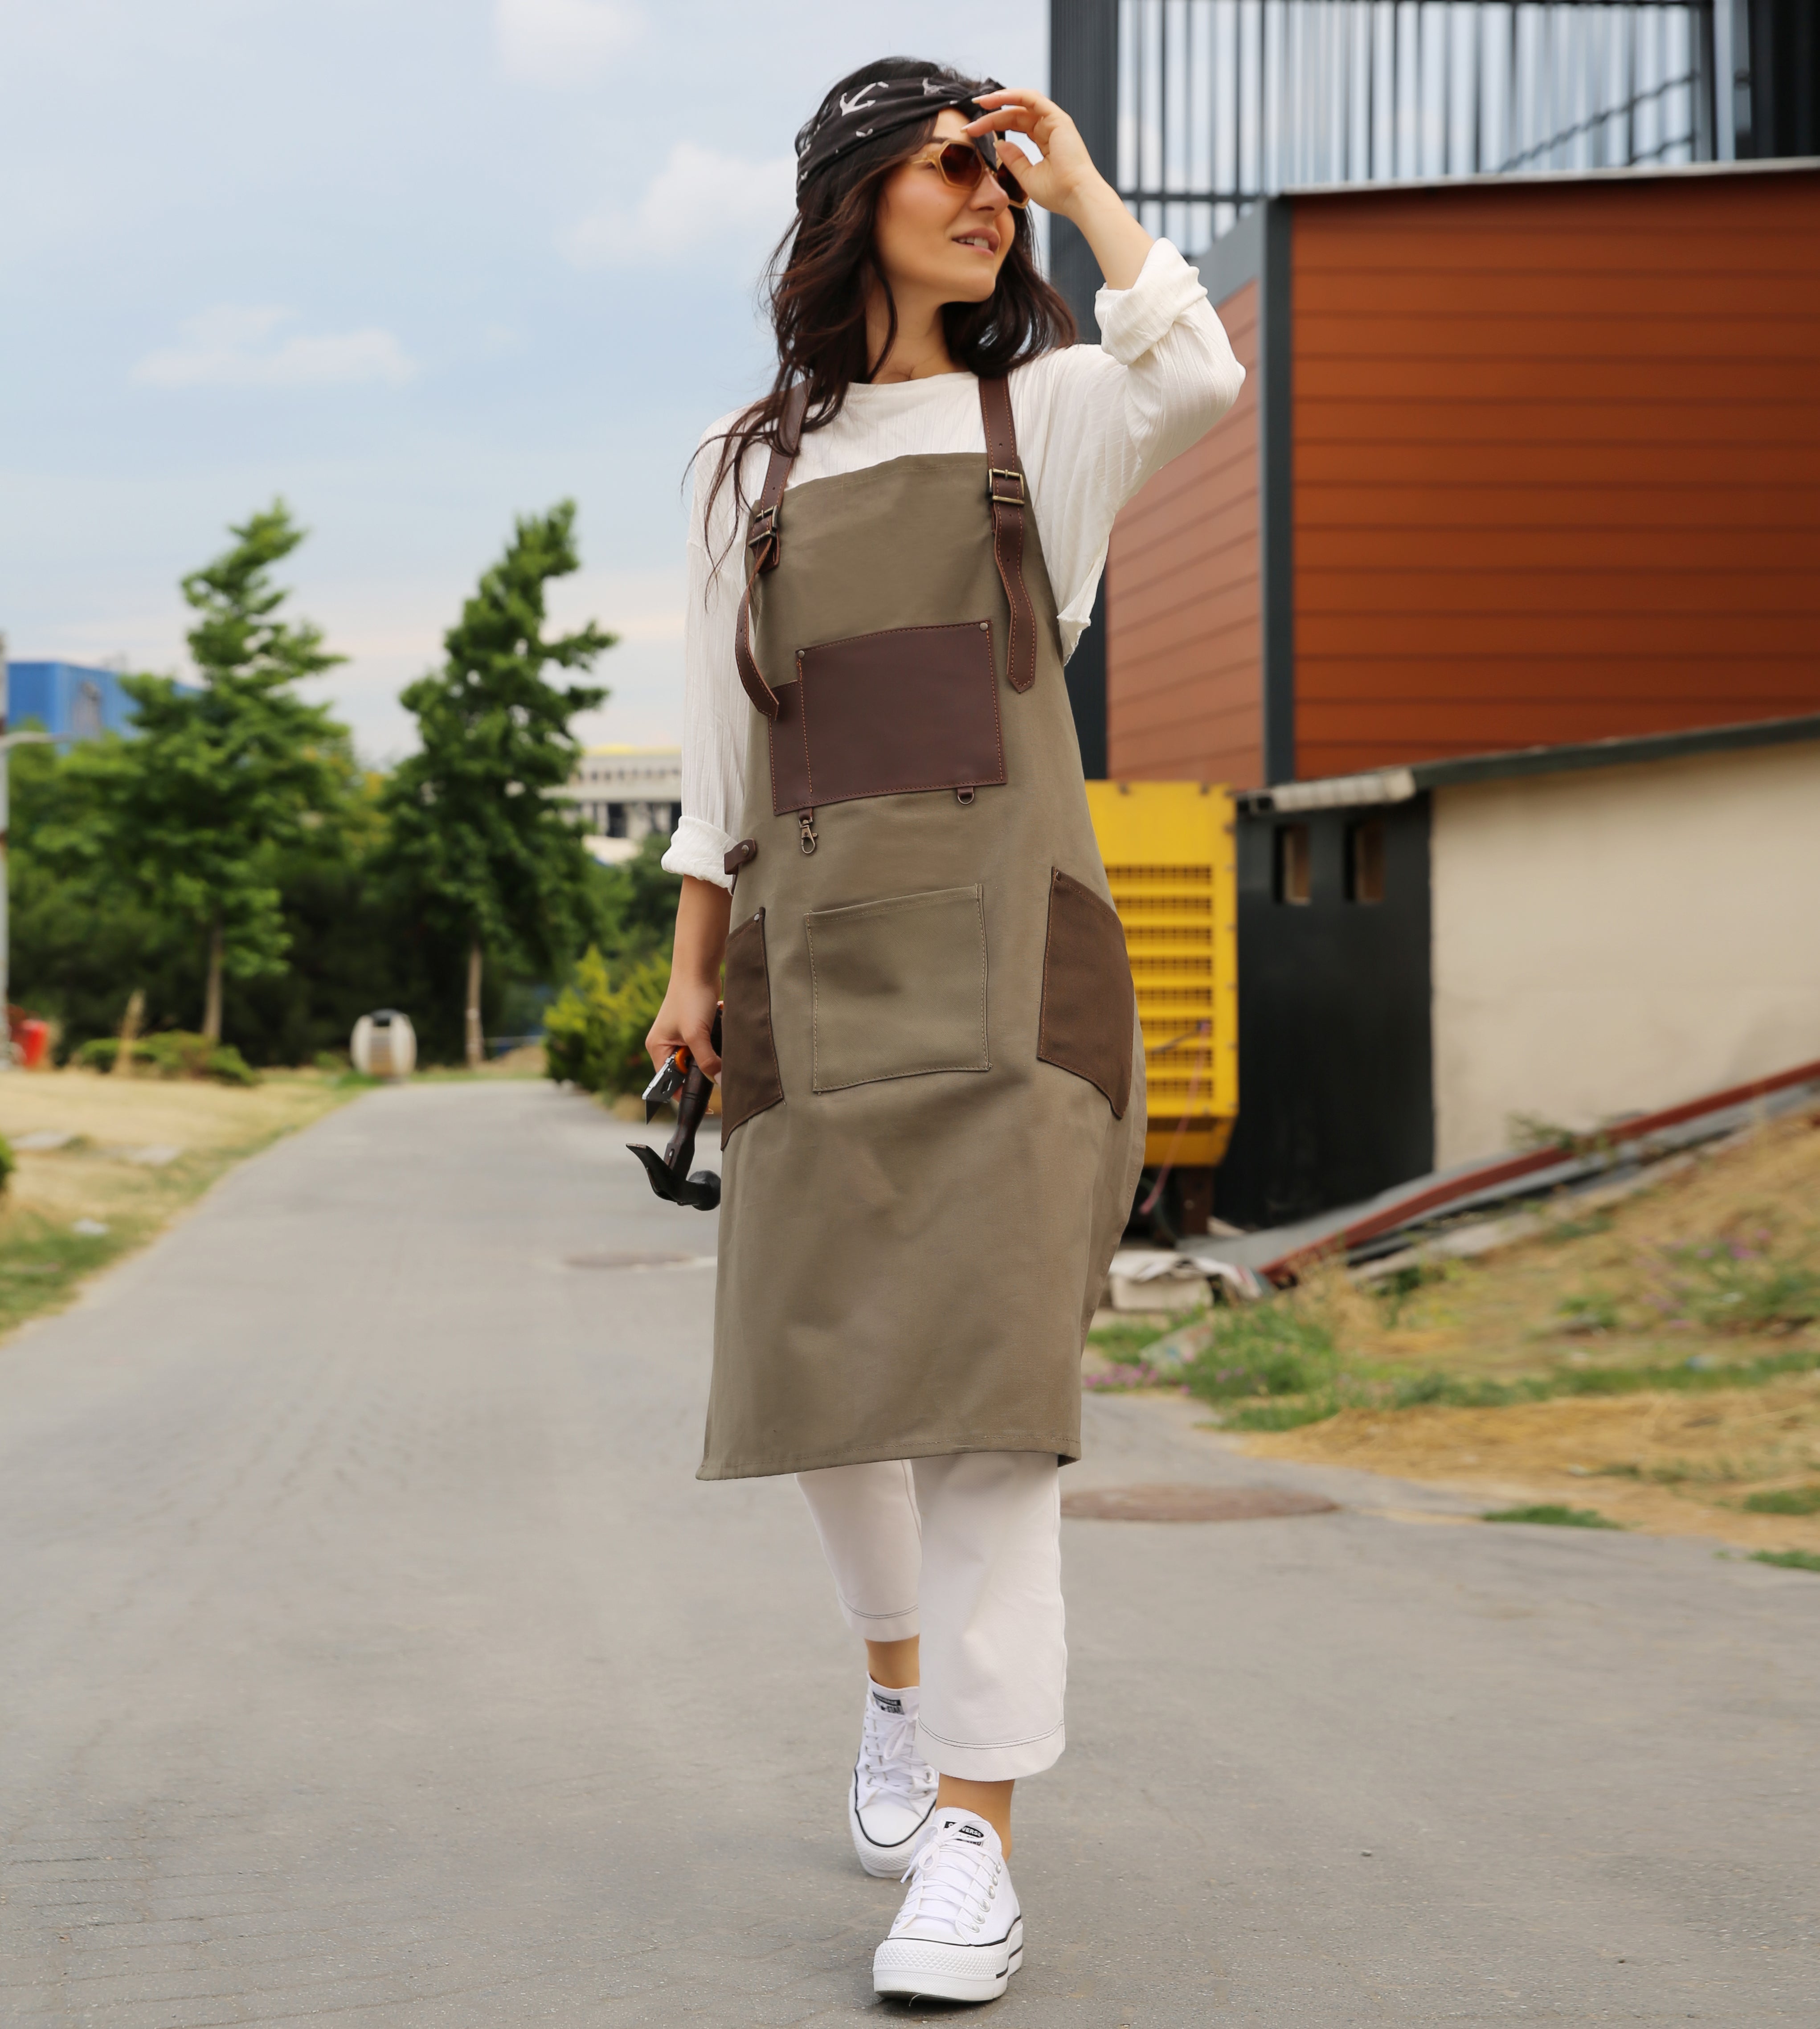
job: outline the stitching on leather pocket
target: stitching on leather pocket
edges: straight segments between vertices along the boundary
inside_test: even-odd
[[[723,1148],[737,1128],[747,1120],[784,1099],[773,1033],[763,909],[760,910],[729,935],[725,954],[721,1089]]]
[[[818,1094],[896,1078],[940,1072],[982,1072],[990,1069],[987,1024],[988,969],[982,889],[977,885],[899,896],[805,916],[812,977],[813,1088]]]
[[[797,681],[778,687],[780,709],[768,732],[770,777],[776,814],[867,797],[1001,785],[1006,779],[991,623],[982,621],[884,630],[797,650]]]
[[[1122,926],[1115,911],[1088,886],[1052,867],[1037,1056],[1100,1089],[1117,1117],[1122,1119],[1130,1100],[1135,994]]]

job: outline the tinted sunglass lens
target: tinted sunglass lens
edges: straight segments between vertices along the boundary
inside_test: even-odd
[[[995,174],[1011,207],[1021,210],[1028,200],[1012,175],[1000,172],[995,150],[991,157],[978,145],[956,142],[943,147],[937,161],[944,180],[954,187],[970,191],[977,186],[982,175],[989,172]]]
[[[1015,176],[1003,168],[1004,150],[999,147],[992,136],[981,136],[978,145],[981,160],[995,176],[1013,210],[1024,209],[1028,199]]]

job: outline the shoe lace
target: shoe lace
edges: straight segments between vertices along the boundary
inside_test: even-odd
[[[903,1928],[925,1916],[958,1930],[977,1931],[982,1927],[1003,1868],[1003,1861],[984,1847],[942,1832],[924,1846],[901,1879],[910,1886],[895,1927]]]
[[[916,1750],[914,1720],[905,1715],[887,1713],[868,1701],[858,1767],[859,1800],[862,1805],[883,1797],[895,1797],[910,1805],[921,1806],[934,1791],[936,1775]]]

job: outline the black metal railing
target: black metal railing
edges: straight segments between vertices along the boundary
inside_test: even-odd
[[[1720,111],[1712,0],[1118,0],[1116,151],[1117,185],[1147,227],[1193,249],[1222,236],[1258,198],[1287,188],[1325,184],[1707,161],[1720,151]]]

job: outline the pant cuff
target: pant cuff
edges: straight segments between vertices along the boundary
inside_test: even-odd
[[[986,1782],[1016,1780],[1044,1772],[1060,1758],[1066,1743],[1064,1725],[1040,1738],[1000,1745],[954,1744],[931,1734],[919,1721],[917,1741],[923,1756],[939,1773],[965,1780]]]
[[[878,1642],[891,1642],[918,1637],[920,1631],[919,1611],[915,1608],[891,1614],[867,1614],[851,1606],[843,1598],[839,1601],[843,1616],[849,1627],[864,1640]]]

